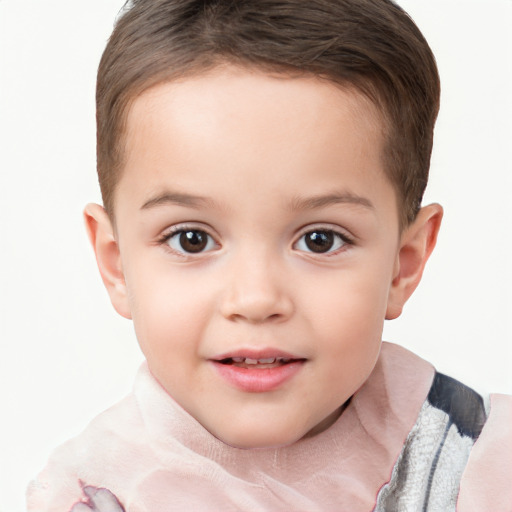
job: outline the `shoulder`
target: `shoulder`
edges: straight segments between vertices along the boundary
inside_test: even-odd
[[[466,512],[489,510],[512,512],[512,398],[501,395],[491,396],[490,411],[481,395],[464,384],[436,371],[432,376],[426,397],[394,467],[390,480],[379,492],[376,510],[393,510],[402,508],[409,510],[436,510]]]
[[[433,407],[444,412],[447,416],[447,430],[451,424],[457,429],[460,446],[467,440],[472,440],[460,482],[456,508],[458,512],[477,512],[485,510],[496,512],[512,512],[512,396],[494,394],[489,397],[487,412],[484,406],[484,401],[480,395],[470,388],[450,377],[436,372],[428,397],[428,403]]]
[[[433,376],[429,390],[420,410],[413,427],[410,431],[395,465],[390,480],[381,490],[378,497],[376,511],[396,510],[439,510],[455,512],[455,508],[460,481],[476,438],[480,434],[486,418],[483,398],[474,391],[456,380],[436,372]]]
[[[137,401],[133,393],[115,405],[94,418],[81,434],[57,447],[51,455],[46,466],[30,484],[27,490],[27,512],[67,512],[77,503],[94,503],[94,496],[88,495],[105,486],[116,496],[120,489],[120,482],[130,481],[130,472],[135,466],[133,460],[144,461],[149,457],[145,436],[145,429]],[[95,499],[101,499],[104,495],[103,491]]]
[[[476,512],[484,510],[492,510],[496,512],[510,512],[512,508],[512,396],[495,394],[490,396],[490,413],[470,454],[466,468],[462,478],[457,510],[461,512]]]

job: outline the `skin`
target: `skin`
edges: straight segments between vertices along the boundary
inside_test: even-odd
[[[368,378],[379,355],[384,318],[396,318],[420,279],[426,261],[434,246],[443,211],[437,204],[422,208],[415,222],[400,232],[396,192],[382,170],[382,123],[372,104],[356,91],[344,89],[313,77],[293,78],[227,66],[185,80],[158,85],[135,99],[127,120],[125,166],[115,194],[115,227],[100,205],[87,205],[85,216],[99,268],[115,309],[132,322],[152,374],[172,397],[211,433],[229,445],[244,448],[278,447],[318,433],[332,425],[342,412],[343,405]],[[275,389],[263,392],[243,390],[221,377],[214,362],[222,355],[262,352],[284,351],[301,361],[293,376]],[[180,234],[187,230],[208,240],[204,250],[190,254],[180,244]],[[332,236],[333,243],[314,253],[305,241],[313,233]]]

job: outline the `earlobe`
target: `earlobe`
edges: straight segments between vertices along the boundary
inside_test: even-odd
[[[111,222],[104,208],[100,205],[91,203],[86,206],[84,210],[84,218],[88,235],[96,256],[97,264],[104,284],[109,294],[112,303],[117,312],[124,317],[130,319],[131,315],[129,304],[127,291],[121,261],[121,257],[118,244],[114,234],[114,230]]]
[[[405,304],[420,282],[425,265],[435,246],[444,210],[437,203],[423,207],[419,212],[416,218],[404,231],[402,235],[396,265],[396,269],[389,293],[386,315],[387,320],[396,318],[400,315]]]

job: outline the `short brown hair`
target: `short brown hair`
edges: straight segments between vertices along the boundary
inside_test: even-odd
[[[384,168],[397,193],[402,226],[415,219],[428,178],[434,126],[439,107],[440,85],[435,59],[424,37],[409,16],[390,0],[134,0],[126,4],[100,61],[97,85],[97,156],[99,181],[106,210],[113,217],[113,194],[122,171],[125,122],[132,101],[145,90],[157,84],[210,69],[223,62],[281,72],[313,74],[341,85],[354,87],[370,98],[382,114],[385,135]]]

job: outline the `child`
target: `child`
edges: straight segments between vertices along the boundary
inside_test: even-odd
[[[29,511],[62,511],[279,510],[456,510],[499,510],[511,510],[510,399],[494,396],[486,409],[480,396],[404,349],[380,342],[384,319],[395,319],[419,282],[425,263],[434,247],[442,216],[440,205],[421,206],[439,101],[439,83],[435,62],[426,41],[404,12],[388,0],[272,0],[250,1],[136,0],[120,18],[100,64],[97,99],[98,171],[105,206],[87,205],[85,218],[102,277],[117,313],[132,319],[145,359],[130,397],[95,419],[82,435],[59,448],[29,491]]]

